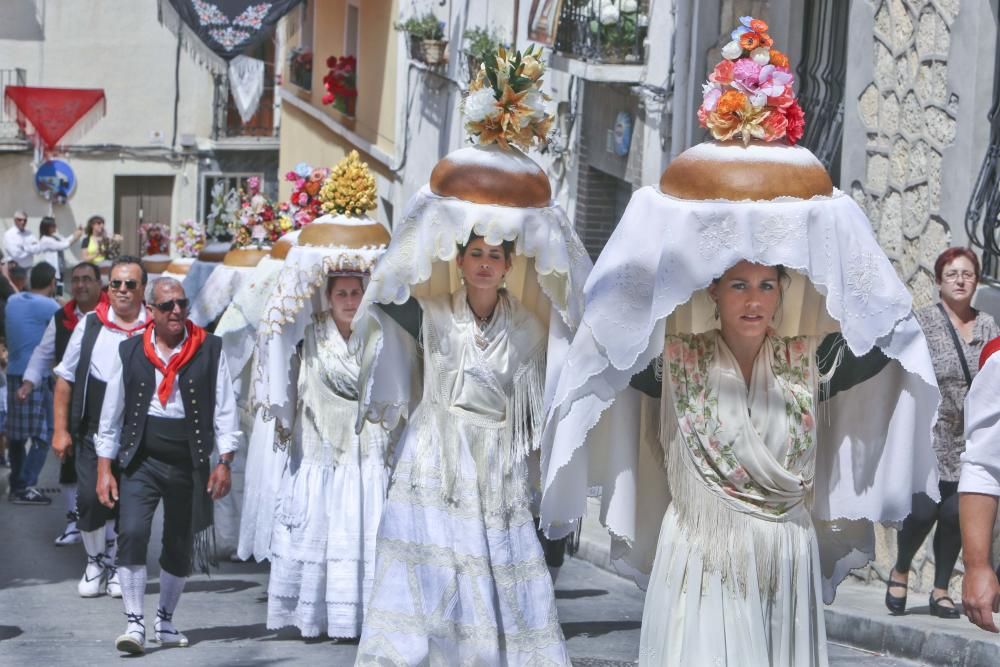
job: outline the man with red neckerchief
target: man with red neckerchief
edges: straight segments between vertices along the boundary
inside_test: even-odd
[[[232,381],[219,339],[187,320],[189,302],[179,281],[162,277],[152,284],[150,310],[153,323],[142,335],[121,342],[108,386],[96,441],[98,460],[97,495],[107,508],[119,504],[119,534],[118,567],[127,622],[126,632],[117,638],[116,647],[125,653],[138,654],[145,652],[144,601],[147,551],[155,509],[163,501],[163,528],[159,601],[154,628],[154,640],[166,645],[187,645],[188,639],[173,626],[172,616],[193,566],[206,572],[212,557],[213,501],[225,496],[231,488],[230,466],[241,438]],[[112,473],[113,460],[119,466],[120,480]]]
[[[42,385],[52,374],[53,366],[61,361],[77,323],[85,314],[94,310],[98,303],[108,301],[107,294],[102,291],[100,271],[96,264],[82,261],[71,270],[70,279],[72,299],[56,312],[50,321],[38,346],[34,349],[24,374],[21,386],[17,389],[16,397],[19,402],[26,401],[35,387]],[[67,523],[65,530],[55,540],[55,546],[64,546],[81,542],[81,536],[77,524],[77,479],[75,457],[69,453],[62,457],[59,480],[66,505]]]
[[[74,328],[61,361],[54,371],[57,376],[54,401],[54,431],[52,448],[60,460],[75,455],[78,481],[77,522],[87,556],[87,565],[77,588],[81,597],[96,597],[105,592],[114,597],[120,597],[121,591],[115,566],[116,536],[114,527],[116,512],[103,506],[97,498],[97,457],[95,439],[103,404],[106,384],[110,378],[117,354],[118,345],[129,337],[143,332],[149,322],[143,299],[148,275],[137,257],[120,256],[112,263],[107,302],[99,303],[93,312],[86,314]]]

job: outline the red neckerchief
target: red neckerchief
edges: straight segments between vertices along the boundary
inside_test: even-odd
[[[186,321],[187,336],[179,353],[170,358],[169,362],[165,364],[156,352],[153,342],[154,327],[148,327],[143,335],[143,346],[146,357],[164,377],[157,390],[157,396],[165,408],[172,390],[176,376],[180,369],[191,361],[205,339],[206,335],[205,331],[190,321]]]
[[[76,313],[77,307],[77,301],[74,299],[65,304],[63,308],[64,316],[63,325],[68,331],[73,331],[78,323],[79,319]],[[98,305],[102,303],[109,304],[109,299],[106,292],[102,291],[100,294]]]
[[[145,322],[139,323],[129,329],[124,328],[109,320],[110,301],[105,301],[98,304],[94,312],[104,326],[110,329],[124,333],[128,337],[145,329],[152,324],[152,320],[148,318]]]

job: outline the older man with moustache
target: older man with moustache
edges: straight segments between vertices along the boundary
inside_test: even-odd
[[[231,488],[230,465],[241,440],[233,386],[219,338],[188,321],[189,302],[180,283],[172,278],[160,278],[152,285],[150,306],[153,324],[143,335],[120,344],[105,399],[97,442],[98,464],[98,497],[108,509],[119,501],[120,522],[118,563],[127,623],[126,632],[117,638],[116,647],[126,653],[139,654],[145,651],[144,596],[147,581],[146,560],[154,513],[162,499],[164,513],[159,601],[154,628],[154,640],[163,644],[186,646],[189,640],[174,627],[171,619],[193,565],[205,571],[212,556],[213,501],[225,496]],[[119,482],[111,470],[115,461],[121,473]]]
[[[62,461],[70,454],[75,455],[78,481],[78,525],[87,555],[87,565],[77,588],[81,597],[96,597],[105,592],[115,597],[122,595],[114,564],[116,547],[115,512],[101,504],[97,497],[97,456],[95,438],[103,404],[106,384],[110,380],[117,357],[117,348],[122,341],[142,333],[148,325],[147,313],[142,301],[148,277],[138,257],[120,256],[111,265],[108,303],[101,303],[75,327],[62,360],[54,371],[57,377],[55,392],[53,449]]]
[[[70,273],[72,299],[56,312],[48,324],[41,341],[32,353],[20,387],[16,389],[16,399],[21,402],[27,401],[34,389],[48,381],[53,371],[53,366],[61,362],[75,327],[85,314],[93,311],[99,302],[107,303],[108,298],[101,288],[100,272],[96,264],[84,262],[76,265]],[[77,525],[76,498],[77,494],[75,460],[71,453],[63,455],[57,452],[62,461],[59,480],[66,505],[67,523],[65,530],[55,541],[56,547],[81,542],[81,537]]]

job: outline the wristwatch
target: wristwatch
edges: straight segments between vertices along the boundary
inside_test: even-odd
[[[223,465],[231,470],[232,461],[231,460],[227,460],[220,457],[218,461],[218,465]]]

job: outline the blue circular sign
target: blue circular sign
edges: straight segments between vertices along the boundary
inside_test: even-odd
[[[47,200],[63,204],[76,188],[76,179],[75,174],[69,164],[61,160],[52,159],[44,162],[38,168],[35,175],[35,186],[38,193]]]

